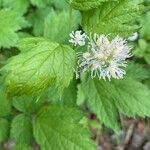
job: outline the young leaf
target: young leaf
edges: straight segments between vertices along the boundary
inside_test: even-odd
[[[12,46],[16,46],[15,45],[19,38],[17,32],[19,30],[24,26],[26,25],[26,23],[23,17],[19,16],[18,13],[9,9],[1,9],[0,12],[0,21],[1,19],[0,24],[0,47],[3,47],[8,48]]]
[[[87,98],[87,101],[90,109],[95,113],[102,123],[103,123],[107,126],[115,130],[119,129],[118,128],[117,117],[117,112],[121,112],[130,117],[140,116],[143,117],[150,116],[150,108],[149,110],[150,104],[149,98],[150,96],[150,92],[148,88],[142,84],[130,78],[125,78],[121,80],[114,80],[110,82],[102,81],[104,80],[93,79],[93,80],[89,78],[88,79],[84,79],[82,85],[81,85],[84,92],[85,98]]]
[[[17,116],[13,119],[11,127],[11,135],[10,135],[12,139],[13,139],[17,142],[15,143],[26,144],[30,144],[30,143],[32,139],[32,126],[31,119],[29,118],[30,117],[23,114],[21,114]]]
[[[7,65],[2,68],[2,73],[5,77],[5,83],[7,90],[7,92],[11,95],[17,95],[17,96],[21,95],[38,94],[48,87],[55,83],[56,87],[60,90],[68,86],[70,82],[73,77],[73,68],[75,67],[75,63],[76,57],[75,52],[73,49],[66,45],[61,45],[57,43],[51,43],[50,41],[43,38],[26,38],[22,40],[21,40],[18,46],[22,53],[10,59]]]
[[[69,150],[79,150],[83,149],[88,150],[86,149],[95,150],[94,146],[91,141],[87,130],[81,126],[82,125],[78,123],[82,116],[78,110],[77,109],[64,106],[55,106],[51,106],[42,108],[40,112],[38,114],[35,120],[34,133],[37,142],[41,147],[42,150],[62,150],[60,149]]]
[[[5,141],[7,138],[9,134],[9,122],[7,120],[0,118],[0,143]]]
[[[135,21],[137,17],[141,14],[140,7],[141,0],[118,0],[118,2],[112,1],[104,3],[103,4],[99,6],[99,8],[83,12],[83,17],[82,15],[83,21],[83,26],[85,31],[89,33],[91,32],[94,33],[106,34],[110,34],[110,36],[114,36],[118,35],[123,36],[127,36],[131,34],[137,27],[133,26],[135,25],[130,24]]]
[[[69,11],[64,10],[66,11],[57,12],[53,10],[49,13],[49,14],[45,20],[44,32],[44,36],[52,40],[60,43],[67,42],[69,37],[69,33],[72,31],[76,30],[81,20],[81,16],[79,12],[78,11],[74,11],[73,10],[72,15],[70,19],[69,12]],[[68,24],[67,26],[65,25]]]
[[[97,8],[100,4],[101,6],[102,2],[113,1],[111,0],[67,0],[69,3],[71,5],[76,9],[84,11],[87,10],[94,8]]]

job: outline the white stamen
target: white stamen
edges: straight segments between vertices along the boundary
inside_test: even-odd
[[[87,71],[91,71],[91,77],[93,78],[97,76],[98,76],[99,79],[103,79],[105,80],[108,78],[109,81],[111,78],[111,77],[117,79],[123,78],[123,77],[126,73],[123,68],[125,68],[127,63],[125,60],[130,57],[131,57],[130,51],[131,49],[132,48],[128,46],[127,41],[122,38],[118,36],[114,38],[114,39],[110,41],[107,36],[103,35],[100,36],[96,34],[94,34],[92,39],[92,36],[88,37],[89,42],[88,43],[88,52],[86,52],[81,55],[80,55],[78,63],[79,63],[78,68],[79,71],[80,69],[80,72]]]

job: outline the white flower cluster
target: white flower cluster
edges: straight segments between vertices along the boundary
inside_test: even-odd
[[[71,40],[70,38],[69,42],[71,43],[75,46],[79,45],[80,46],[84,46],[85,44],[86,35],[84,32],[82,35],[82,31],[75,31],[77,32],[72,31],[72,33],[70,33]]]
[[[100,79],[109,80],[112,78],[110,77],[117,79],[123,78],[123,77],[126,73],[124,69],[127,65],[126,59],[130,57],[131,57],[130,50],[131,52],[131,47],[128,46],[127,41],[122,38],[118,36],[114,38],[114,39],[110,41],[107,36],[94,34],[94,35],[89,37],[84,34],[81,34],[81,31],[77,31],[70,34],[71,40],[69,41],[75,45],[75,46],[78,45],[82,46],[86,44],[85,40],[87,39],[88,41],[87,48],[87,52],[81,53],[79,54],[78,59],[78,66],[76,70],[77,79],[78,78],[81,72],[90,71],[91,73],[91,77],[93,78],[97,76]]]

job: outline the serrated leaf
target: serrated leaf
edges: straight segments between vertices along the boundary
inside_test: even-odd
[[[20,12],[18,13],[22,14],[26,13],[29,6],[30,5],[29,0],[4,0],[3,3],[4,7],[10,8],[15,11]]]
[[[83,12],[82,19],[83,17],[83,26],[85,31],[89,33],[92,32],[92,33],[107,34],[105,35],[110,34],[111,37],[118,35],[123,36],[127,36],[134,32],[134,31],[137,27],[132,24],[137,18],[141,13],[140,8],[140,6],[141,0],[118,0],[118,2],[112,2],[114,1],[103,3],[103,4],[99,6],[99,8]]]
[[[84,11],[87,10],[94,8],[96,8],[104,2],[113,1],[111,0],[67,0],[71,6],[72,6],[76,9]]]
[[[4,142],[8,137],[9,133],[9,122],[7,120],[0,118],[0,143]]]
[[[26,114],[35,113],[36,111],[39,107],[41,103],[39,100],[37,101],[38,98],[37,97],[29,96],[22,96],[20,97],[15,97],[13,100],[13,106],[18,110],[21,112],[25,113]]]
[[[137,79],[135,80],[142,81],[148,79],[149,79],[150,75],[150,69],[145,67],[144,66],[139,64],[139,63],[130,62],[126,70],[127,73],[126,73],[128,77],[131,77],[133,79]]]
[[[18,13],[9,9],[1,9],[0,12],[0,21],[1,19],[0,26],[0,47],[3,47],[8,48],[12,46],[16,46],[15,45],[19,38],[17,32],[19,30],[24,26],[26,26],[26,23],[23,17],[19,16]]]
[[[53,104],[65,105],[74,106],[75,106],[76,102],[77,94],[77,85],[76,80],[73,80],[67,88],[65,88],[61,96],[60,97],[60,93],[57,90],[55,86],[53,86],[49,89],[48,90],[47,94],[48,96],[48,101]]]
[[[53,10],[49,13],[49,14],[45,20],[44,31],[44,35],[45,37],[57,42],[61,43],[66,42],[69,40],[69,33],[72,31],[76,30],[81,20],[81,16],[79,12],[78,11],[74,11],[72,12],[72,16],[70,19],[69,11],[63,10],[65,11],[57,12]],[[67,26],[65,25],[68,24]]]
[[[50,7],[46,7],[46,8],[37,9],[37,10],[29,14],[28,17],[29,22],[32,24],[33,28],[33,34],[36,36],[43,36],[44,32],[44,25],[45,19],[51,11],[51,8]]]
[[[95,113],[102,123],[103,123],[108,127],[113,128],[111,129],[116,130],[118,129],[117,116],[117,112],[121,112],[130,117],[140,116],[143,117],[150,116],[150,108],[149,110],[150,104],[149,98],[150,96],[150,92],[148,88],[139,82],[136,81],[130,78],[125,78],[121,80],[114,80],[110,82],[102,81],[103,80],[93,79],[87,78],[82,84],[82,88],[84,91],[85,98],[87,98],[88,105],[91,110]]]
[[[11,101],[8,99],[7,98],[5,93],[6,92],[1,89],[0,90],[0,117],[5,117],[10,114],[11,110]]]
[[[17,142],[15,143],[24,144],[30,144],[32,139],[32,125],[30,117],[23,114],[21,114],[17,116],[13,119],[11,126],[11,135],[10,135],[12,139],[13,139]]]
[[[76,55],[74,50],[68,46],[66,45],[61,45],[57,43],[53,43],[43,38],[26,38],[22,40],[21,40],[18,46],[22,53],[10,59],[7,65],[2,68],[2,73],[5,78],[5,83],[7,90],[7,92],[11,95],[15,95],[17,96],[22,95],[39,94],[54,83],[59,90],[63,90],[63,88],[67,87],[73,77],[73,69],[75,66]]]
[[[78,122],[82,117],[82,116],[78,110],[74,108],[70,108],[65,106],[50,106],[48,107],[44,107],[38,114],[35,120],[34,133],[36,140],[41,147],[42,150],[56,150],[60,149],[71,150],[79,150],[88,149],[93,150],[95,149],[90,139],[87,129],[82,127]]]
[[[121,112],[130,117],[140,116],[141,117],[149,117],[150,115],[150,103],[149,99],[150,95],[150,90],[145,86],[141,83],[134,80],[130,78],[125,78],[120,82],[117,80],[114,82],[113,83],[117,92],[118,92],[119,99],[115,101],[117,107]]]
[[[89,107],[92,112],[96,114],[101,123],[105,124],[107,127],[111,128],[116,131],[119,129],[119,124],[117,120],[118,114],[117,109],[115,105],[113,96],[115,91],[113,85],[112,85],[108,82],[101,81],[97,79],[93,79],[89,78],[82,82],[85,82],[81,84],[82,88],[83,92],[84,90],[85,99],[87,100],[88,104]],[[116,92],[115,94],[117,94]],[[87,93],[89,94],[86,94]]]

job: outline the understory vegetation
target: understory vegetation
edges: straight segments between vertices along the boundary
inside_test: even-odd
[[[0,104],[0,149],[21,150],[30,150],[34,149],[49,150],[96,150],[98,146],[98,142],[92,138],[94,128],[98,129],[98,133],[106,131],[116,134],[124,128],[123,118],[127,117],[132,119],[141,118],[148,122],[150,115],[150,14],[150,0],[0,0]]]

